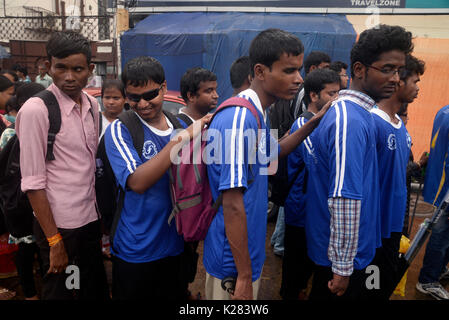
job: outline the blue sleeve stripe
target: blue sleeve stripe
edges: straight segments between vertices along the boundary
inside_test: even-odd
[[[128,147],[124,141],[122,136],[121,125],[122,123],[117,120],[112,123],[111,128],[111,135],[113,139],[113,141],[116,147],[126,164],[128,169],[131,174],[135,172],[136,166],[136,162],[131,153]]]
[[[341,104],[335,104],[336,119],[335,148],[336,173],[335,178],[335,185],[333,195],[333,197],[341,197],[341,191],[343,187],[345,172],[346,150],[347,126],[347,117],[346,106],[344,101],[342,101]],[[342,132],[342,141],[340,146],[340,129]]]

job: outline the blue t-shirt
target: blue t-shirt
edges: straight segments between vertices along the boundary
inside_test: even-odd
[[[306,194],[303,192],[306,169],[307,158],[313,151],[312,141],[310,135],[291,153],[288,156],[288,175],[289,179],[288,183],[290,184],[292,179],[296,176],[296,178],[285,201],[284,207],[285,213],[285,223],[292,226],[301,227],[305,227],[306,199]],[[290,130],[291,134],[295,132],[307,122],[307,119],[303,117],[299,117],[293,124]],[[313,131],[312,134],[316,132],[317,131]]]
[[[260,277],[265,258],[265,244],[268,202],[268,181],[266,173],[268,161],[270,134],[263,117],[261,104],[257,95],[253,90],[248,89],[238,95],[251,101],[257,108],[261,125],[260,139],[256,147],[258,127],[257,120],[249,110],[243,107],[229,107],[218,113],[213,119],[207,132],[208,136],[206,153],[208,160],[207,170],[214,202],[221,192],[226,190],[241,187],[245,190],[243,197],[247,220],[248,247],[252,266],[252,280],[256,281]],[[207,272],[218,279],[222,279],[228,276],[237,277],[237,271],[229,243],[225,233],[223,207],[220,207],[211,224],[204,242],[203,264]]]
[[[307,189],[306,218],[306,235],[309,257],[317,264],[323,266],[332,266],[328,256],[330,233],[330,214],[328,206],[328,199],[341,197],[350,199],[361,200],[361,209],[359,225],[357,253],[354,260],[354,269],[360,270],[366,267],[374,257],[376,248],[381,246],[379,206],[379,182],[376,149],[376,143],[373,118],[369,110],[374,105],[374,101],[363,93],[350,90],[340,91],[340,97],[325,115],[316,129],[319,133],[311,136],[314,149],[314,154],[308,162],[309,175]]]
[[[145,263],[180,254],[183,250],[183,238],[177,234],[175,222],[168,225],[167,221],[172,209],[170,194],[168,173],[164,174],[160,180],[143,194],[139,194],[126,187],[127,178],[142,164],[152,158],[163,149],[170,139],[172,128],[166,131],[161,131],[150,126],[141,119],[144,132],[144,143],[143,150],[137,152],[134,147],[130,133],[124,124],[119,120],[114,121],[107,129],[105,133],[105,144],[107,155],[119,185],[125,190],[124,204],[113,241],[114,245],[111,251],[121,259],[133,263]]]
[[[409,158],[411,145],[411,138],[402,122],[398,116],[399,124],[392,123],[388,114],[377,108],[372,108],[372,112],[376,130],[377,150],[378,163],[380,175],[380,198],[381,230],[382,238],[390,238],[391,232],[402,232],[407,200],[406,169]]]
[[[449,104],[438,111],[434,120],[430,145],[430,152],[426,170],[423,193],[424,201],[434,205],[439,206],[449,188],[449,179],[446,178],[449,176],[449,161],[448,157],[449,153]]]

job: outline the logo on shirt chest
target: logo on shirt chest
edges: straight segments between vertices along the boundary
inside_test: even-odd
[[[158,152],[158,150],[155,144],[155,143],[150,140],[149,140],[144,143],[144,144],[142,152],[143,157],[148,160],[154,157]]]
[[[387,139],[387,147],[391,150],[395,150],[397,147],[396,138],[395,134],[390,134]]]

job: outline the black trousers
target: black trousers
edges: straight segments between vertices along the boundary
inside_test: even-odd
[[[376,255],[371,264],[377,266],[380,272],[379,284],[380,284],[378,289],[371,289],[366,292],[368,299],[373,300],[388,300],[396,287],[399,280],[398,270],[399,264],[399,250],[402,233],[400,232],[392,232],[389,238],[382,238],[382,246],[376,250]]]
[[[69,266],[73,266],[80,272],[72,271],[75,269],[65,269],[71,271],[68,273],[63,272],[59,274],[47,273],[50,264],[49,257],[50,249],[45,236],[36,218],[34,224],[34,232],[37,244],[39,247],[43,265],[43,277],[42,300],[110,300],[108,284],[101,251],[101,242],[100,221],[95,221],[76,229],[58,229],[63,239],[64,245],[68,256]],[[74,285],[76,282],[75,277],[79,274],[79,290]]]
[[[327,267],[316,265],[315,266],[311,292],[309,296],[309,300],[330,301],[347,301],[362,300],[364,299],[363,292],[363,288],[365,287],[365,283],[366,277],[365,270],[354,270],[349,280],[349,284],[347,289],[343,295],[339,297],[331,292],[328,287],[328,283],[333,277],[333,273],[331,267]]]
[[[282,279],[280,293],[281,297],[285,300],[297,300],[301,290],[306,289],[309,280],[313,273],[314,264],[308,256],[307,251],[305,229],[302,227],[298,227],[286,224],[284,238],[284,252],[282,268]]]
[[[22,243],[24,242],[18,244],[18,250],[15,256],[15,263],[16,267],[19,277],[19,279],[25,298],[30,298],[36,295],[37,293],[34,276],[34,266],[35,256],[37,253],[40,267],[41,276],[43,276],[42,271],[42,260],[41,262],[38,246],[34,243]]]
[[[165,300],[185,300],[186,296],[186,282],[184,274],[181,271],[182,266],[181,259],[181,255],[168,257],[158,260],[145,263],[131,263],[123,260],[115,256],[112,259],[113,263],[112,274],[112,296],[113,300],[140,300],[144,299]]]

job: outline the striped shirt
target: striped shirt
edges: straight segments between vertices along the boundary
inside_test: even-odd
[[[229,107],[218,113],[212,121],[208,130],[208,163],[207,170],[212,194],[215,201],[220,193],[226,190],[237,188],[244,188],[243,198],[247,221],[248,250],[250,255],[252,271],[252,280],[255,281],[260,277],[265,258],[265,245],[268,199],[268,181],[266,173],[267,163],[266,159],[270,149],[270,133],[265,123],[263,110],[257,94],[249,88],[238,95],[249,100],[257,107],[262,128],[259,142],[256,150],[256,141],[258,126],[256,119],[249,110],[243,107]],[[203,262],[207,273],[217,278],[222,279],[228,276],[237,276],[237,270],[225,230],[223,207],[221,207],[212,222],[204,242]],[[253,157],[257,149],[257,158]]]
[[[350,90],[344,90],[339,92],[339,98],[323,118],[317,129],[320,134],[311,136],[315,154],[313,161],[309,161],[308,198],[306,206],[306,230],[309,255],[313,261],[319,265],[332,266],[333,272],[343,276],[351,275],[354,269],[360,270],[364,268],[370,263],[374,256],[376,248],[381,245],[380,232],[379,199],[379,182],[373,117],[369,111],[374,105],[374,101],[363,93]]]
[[[142,150],[136,150],[129,130],[120,120],[116,120],[108,126],[104,135],[106,152],[117,181],[125,191],[124,203],[113,241],[114,247],[110,251],[121,259],[131,263],[145,263],[180,254],[183,250],[183,244],[182,237],[177,234],[175,222],[168,225],[167,221],[172,209],[170,194],[168,173],[164,174],[156,183],[142,194],[138,194],[127,187],[127,180],[130,175],[135,173],[137,167],[150,160],[160,152],[170,140],[173,127],[167,118],[166,119],[169,129],[162,131],[151,126],[140,118],[144,133],[144,142]]]

